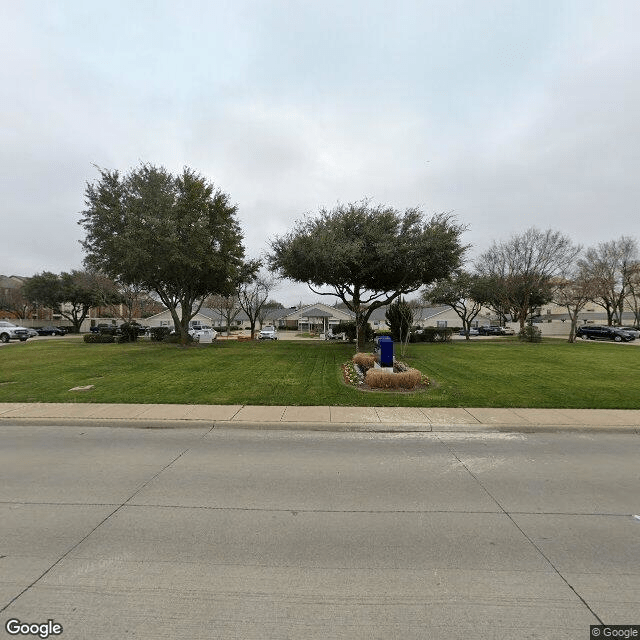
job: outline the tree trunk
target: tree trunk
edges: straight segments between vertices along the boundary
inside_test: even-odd
[[[185,319],[184,310],[183,313],[183,318],[182,319],[178,317],[177,310],[175,305],[168,306],[169,310],[171,314],[174,324],[175,331],[179,334],[180,338],[180,342],[182,345],[186,345],[188,341],[188,329],[183,326],[183,320]],[[187,321],[187,326],[188,328],[188,319]]]
[[[571,320],[570,332],[568,343],[574,343],[575,341],[576,329],[577,325],[578,313],[573,314],[569,313]]]
[[[363,352],[365,348],[366,342],[366,330],[364,326],[363,320],[361,315],[357,313],[356,320],[356,328],[357,352]]]

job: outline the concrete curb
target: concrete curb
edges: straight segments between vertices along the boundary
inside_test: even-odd
[[[174,420],[170,419],[160,420],[130,419],[115,418],[111,419],[65,418],[56,417],[42,418],[0,417],[0,428],[14,426],[37,427],[51,426],[93,428],[164,429],[175,429],[232,430],[236,429],[249,430],[337,432],[382,433],[554,433],[559,432],[594,433],[622,433],[640,435],[640,428],[636,425],[592,425],[560,424],[556,425],[540,424],[515,425],[478,423],[468,424],[441,424],[348,422],[290,422],[268,421],[259,422],[251,421],[219,421],[188,419]]]

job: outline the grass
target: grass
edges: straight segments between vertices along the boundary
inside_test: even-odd
[[[340,365],[353,355],[354,346],[342,343],[293,341],[244,342],[228,341],[188,348],[145,342],[129,345],[107,344],[86,344],[74,337],[14,344],[0,349],[0,402],[83,402],[210,404],[476,407],[640,408],[640,351],[638,347],[603,343],[548,341],[538,344],[522,344],[513,339],[409,345],[404,362],[426,374],[434,383],[428,390],[415,393],[362,392],[343,383]],[[74,386],[96,385],[88,392],[70,392]]]

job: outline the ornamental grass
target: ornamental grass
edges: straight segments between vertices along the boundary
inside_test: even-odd
[[[416,369],[410,368],[402,372],[394,373],[372,368],[367,371],[365,378],[365,382],[370,388],[392,389],[396,388],[409,389],[413,389],[421,383],[422,375],[420,371]]]
[[[356,364],[366,369],[370,369],[374,366],[376,361],[376,357],[374,354],[358,352],[352,357],[352,361]]]

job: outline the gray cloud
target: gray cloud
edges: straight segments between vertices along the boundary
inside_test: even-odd
[[[419,204],[428,213],[452,210],[469,228],[465,238],[481,251],[493,240],[534,226],[558,228],[585,245],[626,234],[638,236],[638,87],[640,6],[633,2],[461,2],[431,2],[186,2],[117,2],[99,6],[85,2],[4,4],[1,16],[6,36],[0,41],[0,54],[11,63],[0,68],[0,83],[6,98],[0,101],[0,222],[0,272],[28,275],[46,269],[57,271],[78,267],[81,261],[79,219],[85,182],[98,176],[92,164],[125,170],[144,160],[177,170],[186,164],[204,173],[238,202],[249,255],[265,251],[269,237],[286,232],[295,219],[322,206],[368,197],[402,208]],[[296,302],[305,295],[299,288],[280,290],[284,302]]]

